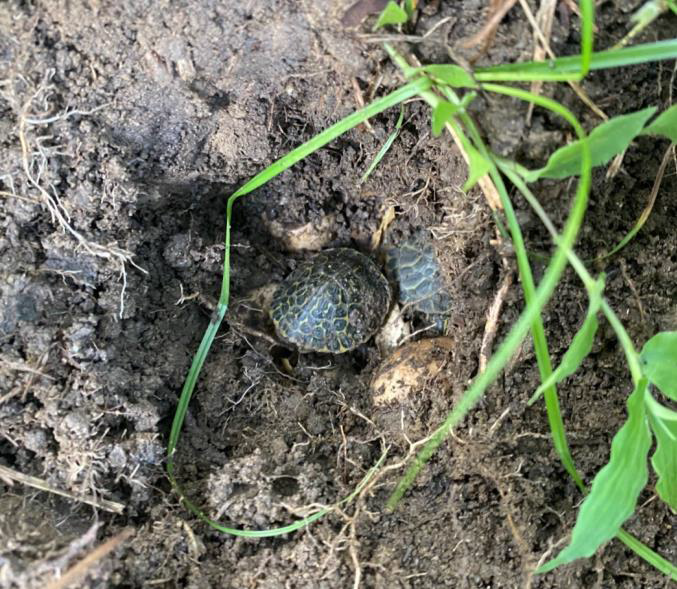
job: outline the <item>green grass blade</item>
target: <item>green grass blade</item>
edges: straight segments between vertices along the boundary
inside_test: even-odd
[[[648,481],[648,468],[647,459],[652,440],[645,409],[644,396],[648,384],[646,378],[641,380],[627,401],[628,417],[625,423],[614,437],[611,447],[611,455],[608,464],[601,469],[593,481],[590,492],[581,505],[570,543],[558,556],[537,569],[536,573],[543,573],[551,570],[558,566],[583,557],[589,557],[603,544],[618,534],[623,523],[633,514],[639,494]]]
[[[357,125],[376,115],[413,97],[431,87],[432,83],[428,78],[420,78],[409,83],[388,95],[373,102],[338,122],[317,135],[307,142],[291,151],[256,175],[229,197],[229,203],[233,203],[237,198],[251,192],[261,186],[280,173]]]
[[[587,314],[581,327],[574,336],[569,347],[563,356],[562,361],[551,375],[537,389],[528,402],[529,405],[533,404],[543,393],[547,388],[562,381],[576,371],[582,362],[590,354],[598,326],[597,315],[602,302],[602,294],[604,286],[604,278],[600,277],[594,290],[589,293],[590,299]]]
[[[657,108],[649,107],[630,114],[618,116],[602,123],[593,129],[588,138],[592,155],[592,163],[594,167],[605,164],[628,147],[632,140],[641,133],[647,120],[652,116]],[[581,145],[580,141],[575,141],[570,144],[556,150],[550,157],[545,167],[537,170],[529,171],[525,178],[529,182],[533,182],[541,178],[561,179],[576,175],[580,169]]]
[[[434,64],[415,68],[415,72],[424,72],[433,78],[436,83],[441,83],[452,87],[463,88],[476,88],[477,84],[470,73],[457,65],[449,64]]]
[[[480,399],[489,385],[494,382],[531,327],[537,322],[542,309],[552,294],[566,265],[566,250],[571,248],[580,228],[587,205],[591,176],[591,160],[589,151],[584,148],[581,173],[576,195],[563,234],[561,243],[555,252],[532,299],[510,330],[506,338],[488,362],[484,372],[477,376],[443,423],[434,433],[399,482],[387,503],[388,509],[393,509],[412,483],[421,469],[443,441],[451,430],[470,410]],[[495,86],[497,91],[528,99],[549,100],[518,89]],[[558,109],[573,126],[578,136],[584,139],[585,133],[578,121],[568,110],[550,100],[557,105]]]
[[[185,415],[200,372],[212,343],[226,311],[225,305],[219,305],[212,317],[192,362],[191,366],[182,390],[174,417],[167,447],[167,470],[170,480],[174,483],[174,453],[180,438],[180,434]]]
[[[632,341],[618,318],[606,301],[602,297],[601,308],[602,312],[614,331],[625,354],[628,367],[635,385],[639,382],[642,376],[642,371],[639,356]],[[563,242],[561,237],[536,198],[531,192],[522,178],[521,173],[515,171],[516,166],[513,162],[500,158],[496,158],[501,170],[522,194],[541,220],[551,235],[555,244],[559,245]],[[581,279],[589,293],[594,290],[596,281],[589,273],[582,262],[576,255],[572,249],[567,249],[567,255],[569,262]]]
[[[566,432],[561,413],[557,390],[553,384],[544,389],[544,397],[547,415],[552,437],[553,444],[564,467],[581,491],[585,493],[585,486],[576,469],[566,438]],[[487,85],[491,90],[510,95],[554,111],[570,123],[581,137],[583,132],[579,122],[570,112],[557,102],[542,96],[514,88],[496,85]],[[514,244],[524,292],[527,305],[532,300],[534,288],[525,247],[515,218],[516,229],[512,230]],[[552,371],[544,328],[540,316],[532,327],[532,335],[534,342],[534,348],[542,381],[550,378]],[[572,249],[560,240],[555,242],[557,247],[562,247],[565,255],[569,256]],[[519,177],[519,183],[513,182],[518,188],[522,185],[521,190],[529,191]],[[507,214],[511,214],[512,208],[509,200],[504,205]],[[502,185],[500,176],[494,181]],[[500,158],[495,161],[500,165]],[[582,167],[586,164],[581,162]]]
[[[553,60],[523,62],[487,67],[477,68],[474,73],[475,79],[480,82],[521,81],[563,81],[580,79],[582,55],[569,56],[557,58]],[[643,44],[621,49],[613,49],[592,53],[590,60],[590,70],[596,70],[623,67],[631,65],[677,58],[677,38],[663,41]]]
[[[493,181],[499,193],[509,225],[524,294],[528,306],[533,299],[536,289],[530,267],[528,255],[517,219],[500,174],[493,163],[491,172]],[[566,434],[555,386],[551,385],[544,392],[547,415],[554,446],[566,470],[580,489],[584,491],[585,486],[575,467],[567,441]],[[534,341],[534,349],[541,378],[543,381],[550,377],[552,370],[544,327],[539,315],[531,326],[532,337]],[[578,122],[573,115],[558,103],[550,99],[517,89],[495,86],[496,90],[530,101],[552,110],[570,122],[576,128]],[[465,113],[459,116],[468,129],[473,139],[481,149],[485,158],[498,163],[500,159],[489,153],[483,145],[481,137],[472,120]],[[453,92],[447,88],[447,93]]]
[[[233,203],[240,197],[261,186],[280,173],[339,136],[369,118],[430,88],[432,82],[426,78],[421,78],[404,86],[343,119],[284,156],[253,177],[228,198],[226,209],[226,219],[225,252],[222,285],[218,304],[192,362],[191,367],[184,383],[173,420],[167,447],[167,461],[166,468],[171,484],[187,508],[214,528],[230,534],[241,535],[238,530],[226,527],[211,520],[193,503],[184,494],[175,477],[174,458],[188,406],[208,352],[228,308],[230,288],[230,236]],[[305,525],[322,516],[322,512],[292,525]],[[253,531],[247,531],[246,535],[251,536]],[[283,533],[287,533],[287,527]]]
[[[401,106],[400,114],[396,123],[395,128],[390,134],[374,158],[361,178],[359,183],[361,184],[365,182],[390,149],[393,143],[399,134],[404,118],[404,105]]]
[[[666,419],[653,413],[650,421],[656,441],[656,448],[651,460],[652,466],[658,477],[658,481],[656,485],[656,491],[659,496],[673,511],[677,511],[677,412],[665,409],[673,414],[673,419]]]
[[[567,441],[565,428],[561,412],[556,387],[552,384],[543,391],[553,444],[561,461],[567,472],[582,492],[586,492],[585,486],[575,466]],[[514,162],[508,162],[499,158],[495,158],[501,170],[511,181],[532,205],[536,211],[545,215],[537,201],[519,174],[514,171]],[[544,221],[553,235],[555,244],[562,244],[561,240],[552,226],[548,218],[544,215]],[[552,374],[541,368],[541,380],[548,380]],[[534,347],[538,360],[541,343],[535,339]],[[594,288],[595,282],[591,277],[589,282],[583,281],[589,289]],[[571,262],[572,250],[566,249],[567,256]]]
[[[581,54],[580,77],[584,77],[589,72],[592,60],[594,41],[594,17],[595,5],[593,0],[581,0],[579,4],[581,16]]]
[[[631,535],[623,530],[620,530],[617,537],[628,547],[658,570],[673,580],[677,580],[677,567],[673,564],[655,552],[653,550]]]
[[[677,331],[661,332],[655,335],[646,342],[640,354],[640,359],[642,366],[642,371],[649,381],[661,390],[667,396],[674,401],[677,401]]]
[[[525,197],[548,230],[552,237],[555,244],[561,243],[561,239],[552,223],[538,201],[515,170],[515,163],[501,158],[496,158],[501,170],[511,181]],[[638,355],[627,333],[613,311],[604,299],[602,299],[601,309],[615,332],[624,350],[634,382],[639,382],[642,376]],[[622,529],[616,534],[618,538],[638,555],[660,571],[677,579],[677,568],[672,564]],[[581,261],[572,250],[568,250],[569,262],[576,271],[589,292],[593,291],[596,283]],[[650,394],[645,397],[645,402],[651,399]],[[583,493],[587,493],[587,489],[582,488]]]

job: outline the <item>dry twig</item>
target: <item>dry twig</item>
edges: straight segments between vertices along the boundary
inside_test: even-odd
[[[532,27],[536,38],[534,42],[535,46],[534,59],[542,59],[546,54],[552,59],[557,58],[550,47],[548,39],[551,33],[552,21],[554,10],[554,1],[551,9],[548,5],[543,4],[539,12],[545,32],[541,31],[541,26],[532,12],[526,0],[519,0],[520,4],[524,11],[526,16]],[[577,82],[569,81],[568,83],[581,100],[587,106],[598,116],[604,120],[608,120],[608,116],[597,106]],[[539,93],[542,86],[542,82],[534,82],[532,85],[532,92]],[[529,124],[534,103],[530,103],[527,115],[527,121]],[[542,10],[552,10],[552,13],[543,13]],[[542,45],[538,45],[537,39]]]
[[[495,339],[500,312],[506,295],[512,283],[512,274],[505,263],[506,271],[501,285],[488,312],[479,357],[479,372],[483,373],[486,367],[493,343]]]
[[[107,555],[123,542],[133,535],[134,531],[132,528],[127,528],[122,531],[97,547],[81,560],[69,569],[60,577],[49,584],[46,589],[64,589],[70,585],[82,579],[93,565]]]
[[[126,505],[117,502],[86,495],[78,495],[52,486],[44,480],[33,476],[27,475],[1,465],[0,466],[0,478],[4,479],[10,486],[15,481],[34,488],[61,496],[96,507],[113,513],[122,514]]]
[[[492,0],[490,6],[491,17],[486,22],[482,29],[474,35],[466,39],[460,43],[461,47],[470,48],[482,44],[480,54],[477,58],[485,52],[491,42],[500,23],[505,16],[515,4],[518,0]]]

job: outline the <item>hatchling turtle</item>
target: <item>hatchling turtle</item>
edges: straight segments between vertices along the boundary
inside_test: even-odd
[[[392,290],[389,281],[370,258],[351,248],[336,248],[323,251],[311,259],[303,262],[286,278],[274,293],[270,308],[270,316],[278,335],[284,342],[295,345],[302,352],[320,352],[341,353],[353,350],[373,336],[383,324],[392,302]],[[431,244],[412,241],[389,252],[387,258],[388,272],[399,292],[399,302],[412,304],[413,308],[425,314],[441,316],[448,312],[450,300],[443,290],[439,266]]]
[[[273,295],[270,312],[276,330],[281,339],[296,346],[302,351],[342,353],[353,349],[369,339],[382,325],[391,303],[391,291],[388,281],[371,259],[355,250],[346,248],[324,250],[310,260],[302,263],[289,275]]]
[[[451,298],[445,289],[440,267],[433,244],[419,237],[416,237],[388,251],[386,257],[386,272],[391,281],[398,287],[399,295],[398,299],[401,304],[410,307],[435,321],[437,327],[441,330],[451,309]]]

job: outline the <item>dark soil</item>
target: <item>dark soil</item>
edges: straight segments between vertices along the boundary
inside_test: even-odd
[[[352,587],[358,570],[362,587],[665,587],[668,580],[615,540],[594,557],[533,578],[531,572],[541,557],[570,532],[581,497],[556,458],[543,405],[525,406],[538,381],[533,350],[526,344],[498,382],[432,459],[394,514],[383,506],[403,470],[392,470],[361,500],[299,532],[270,539],[240,539],[211,530],[178,503],[164,472],[165,447],[178,396],[220,288],[226,196],[259,170],[358,107],[357,88],[366,100],[393,91],[402,80],[377,43],[340,22],[352,1],[142,2],[11,2],[0,5],[0,254],[0,464],[78,497],[93,496],[124,505],[121,515],[0,477],[0,587],[41,587],[106,539],[131,526],[134,535],[89,569],[86,587]],[[349,493],[380,456],[382,439],[392,448],[385,464],[396,464],[407,452],[404,432],[416,440],[434,429],[477,372],[487,313],[506,272],[490,211],[479,188],[463,194],[466,168],[450,138],[432,139],[427,106],[408,103],[401,135],[366,184],[358,180],[394,126],[400,109],[383,114],[345,135],[236,204],[233,223],[232,304],[191,403],[178,453],[179,477],[191,498],[232,526],[259,529],[286,525],[314,504],[330,504]],[[393,244],[423,230],[435,238],[456,305],[446,330],[456,350],[403,410],[413,417],[411,430],[380,427],[368,385],[383,359],[373,342],[342,356],[301,355],[291,376],[282,370],[277,351],[251,328],[268,329],[255,298],[308,255],[290,236],[302,233],[315,249],[347,245],[365,251],[390,206],[398,213],[385,239]],[[677,175],[669,168],[648,223],[628,247],[596,269],[608,273],[607,295],[638,346],[658,330],[677,329]],[[615,338],[605,325],[583,367],[560,388],[561,403],[576,464],[588,483],[607,460],[611,439],[623,421],[631,381]],[[579,250],[585,260],[609,250],[632,227],[644,207],[667,143],[643,138],[628,150],[619,173],[610,180],[598,169]],[[570,136],[565,124],[537,108],[529,128],[523,103],[483,96],[474,102],[475,117],[494,150],[535,166]],[[595,73],[583,84],[590,97],[610,116],[652,105],[665,109],[674,93],[673,62]],[[413,49],[421,62],[448,62],[448,47],[468,59],[459,42],[480,29],[486,17],[485,1],[427,3],[413,34],[423,34],[442,19],[449,19]],[[653,495],[652,479],[626,529],[672,562],[677,562],[674,515]],[[553,358],[560,358],[585,313],[586,297],[576,278],[568,274],[544,316]],[[481,64],[531,58],[532,30],[518,3],[507,15]],[[639,0],[598,3],[599,48],[609,47],[623,36]],[[579,39],[578,18],[560,4],[551,41],[557,54],[575,53]],[[564,220],[575,183],[540,185],[538,194],[556,222]],[[573,109],[589,128],[600,122],[564,84],[544,90]],[[499,338],[523,307],[516,280],[501,312]],[[518,200],[532,250],[548,250],[548,238]],[[663,16],[640,41],[674,37],[677,17]],[[59,216],[81,235],[80,240],[60,225]]]

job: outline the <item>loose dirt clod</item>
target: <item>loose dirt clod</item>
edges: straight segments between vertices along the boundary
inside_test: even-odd
[[[453,353],[454,347],[452,338],[441,337],[412,342],[399,348],[384,363],[378,370],[371,384],[374,406],[386,406],[392,403],[399,404],[405,402],[410,395],[422,391],[444,366],[448,360],[448,355]]]

